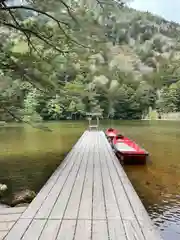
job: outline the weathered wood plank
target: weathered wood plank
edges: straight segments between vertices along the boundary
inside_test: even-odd
[[[0,231],[9,231],[15,223],[16,222],[0,222]]]
[[[109,235],[111,240],[127,240],[125,230],[121,219],[112,219],[108,220],[109,231]]]
[[[78,215],[80,202],[81,202],[81,198],[84,186],[84,182],[87,170],[87,166],[89,150],[91,148],[92,142],[89,142],[88,146],[84,151],[82,162],[74,184],[70,198],[66,209],[64,218],[67,219],[76,219]]]
[[[94,140],[96,144],[95,153],[96,153],[94,157],[94,174],[93,191],[93,219],[99,219],[104,220],[106,219],[105,208],[105,203],[103,193],[101,173],[101,169],[98,151],[99,151],[99,148],[97,134]]]
[[[54,206],[50,215],[50,219],[62,219],[64,215],[66,209],[75,183],[77,175],[78,175],[81,164],[83,160],[83,157],[85,149],[84,149],[82,148],[80,149],[82,150],[76,159],[75,163],[72,170],[69,175],[65,184],[61,192],[60,196],[58,196],[58,198]],[[86,146],[85,144],[84,146],[86,149],[88,142],[86,142]]]
[[[41,240],[56,240],[56,239],[59,229],[61,222],[61,220],[48,220],[43,230],[40,238],[38,239]]]
[[[89,220],[78,220],[76,229],[75,236],[74,240],[79,240],[81,239],[86,240],[90,240],[91,238],[91,221]]]
[[[45,200],[49,194],[49,193],[54,185],[57,181],[61,173],[62,174],[63,174],[63,170],[65,169],[67,165],[71,163],[69,160],[69,159],[76,151],[78,147],[81,143],[82,142],[84,137],[86,136],[87,132],[84,132],[84,133],[82,136],[75,145],[62,163],[57,169],[46,183],[39,193],[29,206],[25,212],[23,213],[22,218],[33,218]]]
[[[10,208],[12,207],[8,208],[2,209],[0,211],[0,215],[10,214],[14,214],[23,213],[26,209],[28,207],[18,207]]]
[[[149,222],[151,225],[150,217],[149,217],[147,212],[139,197],[135,191],[132,185],[127,177],[123,177],[122,180],[124,189],[127,194],[127,196],[130,202],[134,204],[132,204],[133,211],[134,211],[139,222],[143,221]]]
[[[23,240],[38,240],[45,224],[46,220],[35,220],[37,219],[33,220],[25,233],[22,239]]]
[[[9,222],[16,221],[20,218],[21,214],[9,214],[11,215],[6,214],[4,215],[0,215],[0,221],[3,222]]]
[[[82,197],[80,205],[79,214],[79,219],[91,219],[92,209],[92,204],[93,182],[93,165],[95,153],[95,151],[90,153],[92,154],[88,156],[88,162],[87,171],[85,179],[83,193],[82,192]]]
[[[125,227],[126,235],[128,240],[145,240],[146,238],[146,236],[143,236],[141,230],[142,229],[138,226],[137,226],[136,222],[132,221],[124,220],[123,221]]]
[[[140,223],[141,227],[143,232],[146,237],[146,239],[156,239],[161,240],[163,239],[160,233],[156,228],[155,225],[152,224],[152,222],[150,222],[149,223],[145,221],[141,222]],[[148,220],[150,221],[150,219]]]
[[[105,154],[106,150],[104,145],[102,141],[103,141],[102,137],[100,135],[99,138],[100,136],[99,142],[100,140],[99,147],[99,154],[101,171],[103,187],[104,189],[104,194],[107,214],[107,218],[110,219],[114,219],[121,218],[116,200],[111,180],[108,169],[108,164],[107,166],[106,159],[107,157]],[[107,160],[111,160],[109,159],[107,159]]]
[[[5,238],[4,240],[20,240],[24,234],[32,220],[30,219],[20,219],[14,226]]]
[[[100,240],[100,239],[104,240],[108,240],[109,238],[108,236],[107,225],[106,221],[100,220],[93,220],[92,238],[92,240]]]
[[[75,228],[76,221],[74,220],[63,220],[62,223],[57,239],[58,240],[73,240],[73,239]]]
[[[6,235],[7,235],[8,231],[0,231],[0,240],[3,240]]]

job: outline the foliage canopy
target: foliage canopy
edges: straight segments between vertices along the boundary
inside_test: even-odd
[[[179,42],[180,26],[148,13],[142,13],[128,8],[123,1],[111,0],[102,1],[98,0],[65,1],[61,0],[45,1],[31,0],[22,5],[13,3],[17,1],[6,1],[0,0],[0,99],[1,103],[0,110],[0,120],[9,120],[14,119],[27,122],[47,120],[70,119],[77,119],[84,118],[87,112],[101,112],[105,118],[128,119],[138,119],[147,115],[149,108],[157,109],[158,113],[180,111],[180,78],[179,72],[180,46]]]

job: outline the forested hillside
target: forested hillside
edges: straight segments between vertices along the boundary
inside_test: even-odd
[[[149,13],[138,12],[117,1],[110,0],[102,1],[91,0],[71,1],[45,1],[27,1],[26,5],[17,5],[1,0],[0,5],[0,107],[0,121],[18,120],[16,121],[34,121],[68,119],[79,119],[85,117],[85,113],[91,111],[102,112],[104,118],[127,119],[140,119],[147,116],[150,108],[156,110],[159,114],[180,111],[180,71],[179,67],[180,57],[180,25],[165,20]]]

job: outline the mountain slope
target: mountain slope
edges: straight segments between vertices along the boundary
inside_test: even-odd
[[[148,114],[149,108],[156,109],[158,113],[175,112],[180,110],[180,32],[180,26],[148,13],[143,13],[126,7],[118,8],[108,5],[102,10],[85,6],[75,4],[73,15],[77,22],[63,9],[55,4],[57,9],[53,10],[53,5],[50,6],[52,16],[60,16],[61,20],[66,21],[69,25],[64,27],[66,34],[59,28],[57,22],[42,16],[27,17],[22,23],[27,30],[34,31],[38,30],[41,36],[49,38],[50,44],[41,40],[34,35],[30,38],[37,51],[30,52],[26,37],[17,31],[12,31],[11,39],[4,41],[4,54],[1,54],[1,63],[6,62],[1,68],[2,81],[10,84],[5,88],[1,88],[1,94],[4,105],[25,119],[31,119],[35,116],[40,115],[37,119],[55,119],[79,118],[84,117],[86,111],[97,111],[102,112],[104,117],[125,118],[140,118]],[[3,30],[0,38],[6,39]],[[15,108],[10,108],[13,102],[16,103]]]

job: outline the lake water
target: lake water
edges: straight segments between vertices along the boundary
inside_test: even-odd
[[[104,129],[110,126],[115,127],[145,148],[150,154],[151,163],[149,163],[145,166],[124,166],[125,170],[132,183],[155,224],[160,230],[165,240],[180,240],[180,122],[170,121],[106,121],[101,125]],[[73,145],[81,135],[87,126],[85,122],[63,122],[59,123],[45,123],[53,132],[48,132],[33,128],[27,125],[18,125],[10,124],[5,127],[0,127],[0,183],[4,183],[8,185],[8,195],[6,200],[10,202],[14,193],[24,189],[29,189],[38,192],[45,182],[64,158]]]

